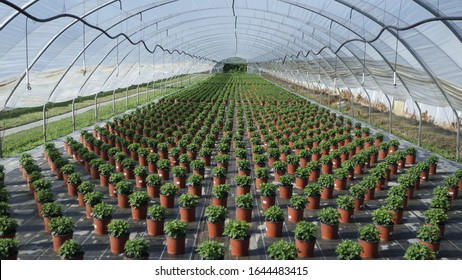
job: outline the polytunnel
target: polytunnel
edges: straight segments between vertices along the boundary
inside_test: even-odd
[[[301,220],[322,224],[322,212],[352,211],[333,219],[342,230],[331,237],[319,234],[315,249],[319,259],[335,259],[340,242],[326,240],[361,238],[362,227],[380,213],[389,218],[386,225],[396,229],[392,237],[377,237],[374,242],[387,242],[373,258],[358,252],[356,259],[462,258],[462,250],[458,191],[462,191],[462,170],[460,158],[462,95],[462,0],[85,0],[0,0],[0,164],[0,189],[14,190],[12,219],[25,210],[36,213],[35,203],[21,205],[29,193],[40,206],[33,181],[27,169],[52,190],[53,194],[77,224],[77,238],[92,259],[121,259],[123,251],[113,251],[104,233],[93,234],[91,196],[82,193],[104,192],[97,202],[107,202],[133,231],[141,245],[151,248],[148,259],[203,259],[197,246],[209,237],[206,208],[216,198],[216,186],[233,187],[229,197],[230,219],[248,222],[250,250],[245,257],[250,260],[277,259],[269,247],[277,243],[268,234],[268,207],[290,209],[292,196],[302,196],[301,218],[295,222],[288,213],[281,241],[295,242],[294,231]],[[194,236],[186,238],[187,256],[170,252],[164,239],[146,229],[149,218],[133,218],[126,210],[137,203],[120,204],[118,183],[127,183],[129,191],[144,195],[149,204],[161,204],[161,193],[148,193],[148,187],[168,186],[179,192],[173,208],[196,208],[184,206],[185,196],[196,191],[197,215],[183,227]],[[19,256],[25,259],[54,259],[59,255],[59,246],[52,248],[48,232],[42,231],[42,220],[21,218],[18,233],[20,245]],[[432,226],[450,225],[443,240],[444,230],[438,229],[442,250],[425,245],[426,256],[413,256],[408,248],[418,243],[420,228],[430,224],[435,207],[441,220]],[[238,220],[239,197],[251,193],[248,217]],[[78,186],[92,184],[88,189],[70,190],[72,183],[55,183],[77,172]],[[279,197],[271,202],[263,202],[267,188],[279,189]],[[169,221],[181,219],[179,210],[163,212]],[[242,256],[226,251],[222,258],[235,259]],[[226,248],[234,238],[224,239],[223,234],[218,236]],[[352,203],[349,209],[340,208],[343,199]],[[17,182],[23,182],[22,189],[16,192]],[[190,190],[197,183],[203,190]],[[314,241],[319,228],[312,228]]]

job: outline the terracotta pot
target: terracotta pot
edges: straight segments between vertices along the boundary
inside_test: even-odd
[[[414,195],[414,188],[410,187],[411,188],[406,188],[406,196],[409,198],[407,199],[412,199]]]
[[[110,222],[112,218],[111,217],[104,219],[101,219],[103,220],[93,218],[94,229],[94,233],[98,235],[100,235],[107,234],[108,232],[107,226],[109,222]]]
[[[429,171],[429,175],[435,175],[437,172],[437,164],[433,164],[435,165],[430,165]]]
[[[351,223],[353,219],[352,218],[352,214],[353,216],[354,209],[341,209],[339,208],[337,209],[340,214],[340,218],[337,220],[341,223]]]
[[[147,209],[148,205],[147,204],[139,207],[135,207],[131,206],[131,208],[132,218],[135,220],[145,220],[147,216]]]
[[[262,196],[264,195],[260,196],[261,202],[261,207],[264,211],[265,210],[269,208],[274,205],[275,205],[275,196]]]
[[[249,170],[238,170],[238,176],[245,176],[243,175],[247,176],[250,176],[250,172],[252,171]]]
[[[385,184],[385,178],[380,178],[377,184],[376,185],[375,190],[377,191],[381,191],[383,188]]]
[[[118,207],[121,208],[128,208],[129,206],[129,198],[126,196],[119,194],[117,194],[118,203]]]
[[[99,177],[99,172],[97,168],[90,168],[90,177],[93,179],[98,179]]]
[[[378,249],[379,243],[378,241],[374,242],[370,242],[359,239],[359,244],[363,249],[360,255],[363,258],[370,259],[374,259],[378,257]]]
[[[462,180],[459,180],[458,183],[458,190],[461,191],[462,191]]]
[[[398,165],[396,164],[389,164],[390,174],[393,175],[397,174]]]
[[[266,228],[266,232],[267,236],[273,238],[278,237],[282,237],[283,221],[279,222],[277,222],[265,221]]]
[[[236,196],[239,196],[245,194],[250,193],[251,187],[252,186],[244,186],[246,187],[240,186],[238,185],[236,188]]]
[[[429,180],[429,171],[427,170],[422,172],[421,171],[420,178],[420,182],[425,182]]]
[[[124,252],[126,252],[125,251],[124,247],[129,238],[129,235],[125,236],[117,237],[110,235],[109,237],[110,241],[110,245],[111,253],[116,254],[120,254]]]
[[[347,180],[346,178],[344,179],[334,179],[334,188],[337,190],[345,190],[346,188]]]
[[[212,205],[217,206],[221,205],[222,206],[226,208],[227,208],[227,201],[228,197],[219,198],[213,197],[212,198]]]
[[[333,166],[332,168],[332,163],[328,163],[330,164],[321,164],[321,170],[322,174],[331,174],[332,172]]]
[[[404,223],[403,222],[403,213],[404,211],[402,209],[398,211],[392,211],[393,217],[393,219],[392,220],[395,225],[400,224]]]
[[[378,154],[378,158],[381,159],[385,159],[387,157],[388,153],[388,151],[386,150],[379,150]]]
[[[145,157],[138,157],[138,162],[140,166],[147,166],[148,164],[148,163]]]
[[[268,179],[266,178],[256,178],[256,184],[255,182],[256,189],[260,189],[260,185],[263,183],[267,183],[268,181]]]
[[[307,158],[300,158],[299,163],[301,167],[306,167],[306,166],[309,161],[309,159]]]
[[[180,217],[182,221],[187,222],[193,222],[195,221],[196,207],[179,207],[180,209]]]
[[[350,169],[349,171],[348,169],[347,181],[353,181],[354,179],[354,169]]]
[[[429,247],[433,252],[438,253],[438,252],[440,248],[440,241],[432,243],[421,240],[419,241],[422,245],[423,244]]]
[[[166,208],[173,208],[174,206],[174,202],[175,196],[167,196],[160,194],[160,202],[161,206],[162,206]]]
[[[320,170],[313,170],[315,171],[311,171],[309,177],[309,182],[313,182],[317,180],[319,178],[320,174]]]
[[[365,200],[374,200],[375,192],[375,188],[371,188],[373,189],[367,189],[365,196]]]
[[[275,171],[274,174],[274,181],[278,182],[280,176],[284,175],[287,173],[284,171]]]
[[[160,159],[168,159],[168,151],[158,151],[158,156],[159,154]]]
[[[320,196],[315,196],[317,197],[308,197],[308,204],[306,206],[307,209],[319,209],[320,203]]]
[[[208,234],[209,238],[223,237],[224,225],[224,221],[219,221],[221,222],[207,222]]]
[[[176,187],[179,188],[185,188],[186,186],[186,177],[175,177],[174,175],[173,180],[173,181]]]
[[[450,187],[448,188],[449,192],[449,196],[451,197],[451,200],[456,200],[458,197],[458,187],[456,186],[454,187]]]
[[[158,198],[159,196],[160,186],[155,186],[147,185],[147,191],[148,195],[152,198]]]
[[[139,188],[146,188],[146,176],[140,176],[136,175],[135,177],[136,187]]]
[[[193,170],[193,174],[200,175],[201,175],[203,179],[205,176],[205,170]]]
[[[338,224],[332,225],[321,223],[321,233],[322,239],[327,240],[339,239],[338,238],[338,230],[339,226]]]
[[[77,196],[77,189],[78,185],[77,184],[69,183],[67,184],[68,194],[70,196]]]
[[[293,185],[288,186],[284,186],[280,185],[279,188],[279,197],[282,199],[290,199],[292,197],[293,189]]]
[[[100,182],[100,186],[106,187],[108,186],[108,182],[109,176],[105,176],[100,174],[99,176]]]
[[[321,193],[321,199],[332,199],[333,195],[333,188],[329,188],[323,187]]]
[[[211,165],[211,158],[210,156],[207,156],[199,158],[204,162],[205,166],[208,167]]]
[[[380,232],[380,240],[383,241],[390,241],[391,239],[391,235],[393,231],[394,226],[392,225],[386,226],[380,225],[376,225]]]
[[[115,186],[114,184],[109,183],[108,186],[109,186],[108,189],[108,193],[110,197],[115,197],[117,196]]]
[[[364,198],[355,198],[355,207],[354,211],[362,211],[364,203]]]
[[[295,184],[296,188],[299,189],[303,190],[308,183],[308,178],[304,178],[296,177]]]
[[[213,177],[213,179],[214,185],[218,185],[225,184],[226,182],[226,177]]]
[[[309,258],[314,256],[314,249],[316,241],[317,240],[307,240],[307,241],[295,239],[295,244],[297,249],[297,253],[299,258]]]
[[[252,208],[242,208],[236,207],[236,219],[245,221],[247,222],[251,222],[252,218]]]
[[[122,172],[123,170],[122,164],[119,162],[115,162],[116,172]]]
[[[46,233],[51,233],[51,230],[49,228],[49,223],[51,218],[43,217],[44,223],[44,229]],[[12,238],[14,238],[13,236]]]
[[[230,247],[231,255],[237,257],[249,256],[249,248],[250,238],[246,238],[248,239],[240,240],[234,239],[230,239]]]
[[[91,219],[92,219],[92,212],[93,206],[88,204],[85,204],[86,216],[86,218]]]
[[[291,207],[288,207],[288,221],[295,223],[297,223],[302,220],[303,220],[304,209],[295,209]]]
[[[79,206],[85,206],[84,198],[84,194],[79,192],[77,193]]]
[[[168,168],[167,170],[158,169],[157,171],[159,176],[163,177],[162,178],[162,180],[166,181],[169,180],[169,172]]]
[[[297,167],[298,167],[297,164],[288,164],[287,173],[293,175],[291,174],[295,174]]]
[[[126,180],[135,179],[134,171],[126,168],[124,168],[123,171],[124,175]]]
[[[188,186],[188,193],[195,195],[199,197],[203,196],[202,195],[202,186]]]
[[[71,233],[72,234],[60,235],[52,235],[53,248],[54,252],[58,252],[59,250],[59,249],[64,242],[73,238],[73,234]]]
[[[173,255],[177,255],[184,254],[185,250],[185,237],[174,238],[170,237],[166,237],[167,243],[167,253]]]
[[[149,162],[147,166],[148,166],[148,169],[149,173],[155,173],[159,172],[157,170],[157,165],[155,163],[151,163]]]
[[[147,232],[149,236],[154,236],[163,235],[164,233],[164,220],[158,221],[154,221],[150,219],[148,219],[146,220],[147,228]]]

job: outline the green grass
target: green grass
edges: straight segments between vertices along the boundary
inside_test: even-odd
[[[6,157],[32,149],[43,144],[43,126],[25,130],[17,133],[6,136],[3,140],[3,156]],[[97,121],[108,119],[114,115],[122,113],[127,110],[126,104],[126,100],[123,99],[115,102],[115,114],[113,114],[113,108],[112,103],[98,107],[98,120],[95,120],[95,110],[93,109],[75,116],[75,126],[77,130],[92,125]],[[48,141],[65,136],[73,132],[72,121],[71,116],[57,121],[47,123],[46,132]],[[176,87],[162,89],[162,93],[156,90],[156,94],[148,93],[148,98],[146,101],[146,95],[142,93],[139,97],[139,103],[136,95],[130,96],[128,100],[128,109],[134,108],[142,104],[145,104],[158,98],[181,89]],[[210,75],[204,75],[194,80],[196,83],[207,79]]]

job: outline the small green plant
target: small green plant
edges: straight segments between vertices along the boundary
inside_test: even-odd
[[[187,193],[181,194],[178,200],[180,207],[187,208],[189,208],[196,207],[198,202],[199,198],[197,195]]]
[[[275,196],[278,188],[275,184],[269,183],[262,183],[260,186],[261,195],[264,196],[268,197],[269,196]]]
[[[237,162],[237,164],[238,170],[242,170],[245,171],[250,170],[250,161],[246,159],[242,159]]]
[[[360,260],[360,253],[361,253],[363,249],[361,245],[357,242],[350,240],[344,240],[339,243],[336,248],[335,251],[337,254],[339,260]]]
[[[310,173],[313,171],[317,171],[321,169],[321,164],[317,161],[311,161],[307,163],[306,168],[308,169]]]
[[[205,163],[201,160],[195,160],[191,161],[190,165],[193,170],[204,170],[205,168]]]
[[[423,213],[425,218],[425,222],[429,224],[438,225],[445,224],[448,218],[448,216],[445,210],[444,209],[436,208],[431,208],[429,209]]]
[[[49,224],[49,228],[51,232],[52,235],[60,236],[63,235],[71,234],[73,231],[73,224],[74,226],[72,219],[68,217],[55,217],[50,220]]]
[[[123,181],[125,177],[124,177],[123,173],[118,172],[116,173],[112,173],[109,177],[109,183],[111,183],[111,184],[115,185],[120,182]]]
[[[308,221],[300,221],[296,226],[294,230],[294,234],[296,239],[303,241],[315,240],[317,236],[317,227],[315,224],[307,222]]]
[[[131,195],[134,191],[133,187],[133,183],[126,181],[120,181],[122,182],[118,182],[115,187],[117,194],[119,194],[123,196],[127,196]]]
[[[162,182],[162,177],[160,175],[156,174],[151,174],[146,177],[146,181],[147,185],[152,186],[160,186],[160,185]]]
[[[15,238],[4,238],[0,239],[0,259],[4,260],[5,259],[14,255],[18,254],[19,246],[19,241]]]
[[[347,169],[343,168],[339,168],[334,170],[333,175],[334,179],[343,180],[347,178],[349,173]]]
[[[175,177],[179,177],[183,178],[187,176],[187,171],[186,167],[180,166],[174,166],[172,169],[173,176]]]
[[[58,251],[58,255],[62,258],[67,259],[71,259],[79,257],[83,255],[84,254],[83,249],[81,244],[72,239],[68,240],[66,240],[61,246]]]
[[[144,166],[136,166],[134,170],[134,174],[137,176],[142,176],[140,177],[148,176],[149,173],[147,168]]]
[[[205,241],[200,244],[197,247],[196,251],[203,260],[224,260],[225,250],[224,246],[220,243],[216,241]]]
[[[283,240],[280,240],[275,242],[269,247],[268,248],[268,254],[271,260],[295,260],[297,256],[297,250],[294,243]]]
[[[289,154],[288,156],[287,154],[286,161],[289,164],[295,165],[298,165],[300,160],[299,156],[295,155],[293,155]]]
[[[110,164],[107,163],[99,165],[98,170],[100,174],[100,175],[105,176],[110,176],[113,171],[113,166]]]
[[[263,179],[267,179],[269,176],[269,172],[267,168],[263,167],[258,167],[255,172],[255,177],[258,178]]]
[[[287,162],[279,161],[275,161],[272,166],[275,171],[278,172],[286,172],[287,170]]]
[[[230,156],[227,154],[219,154],[215,156],[215,161],[220,164],[228,164],[229,160],[230,160]]]
[[[321,194],[322,187],[320,184],[316,183],[312,183],[307,185],[304,190],[304,194],[309,197],[319,197]]]
[[[395,211],[399,211],[403,209],[404,197],[396,195],[390,195],[386,200],[386,207],[390,210]]]
[[[36,191],[37,202],[40,203],[47,203],[52,202],[54,201],[54,197],[52,192],[49,190],[41,190],[37,192]]]
[[[159,160],[158,160],[156,164],[158,169],[163,170],[169,170],[170,168],[170,161],[167,159],[161,159]]]
[[[77,188],[77,191],[82,194],[84,195],[88,193],[93,192],[95,189],[95,184],[89,181],[84,181],[86,182],[82,182]]]
[[[232,239],[239,240],[243,240],[249,238],[248,229],[249,231],[249,225],[247,222],[240,220],[231,220],[225,224],[224,231],[224,235],[225,235]]]
[[[432,251],[427,245],[419,243],[412,243],[407,249],[404,255],[404,259],[409,260],[432,260],[436,258],[435,252]]]
[[[222,185],[216,185],[212,187],[212,193],[213,197],[217,198],[221,198],[228,197],[230,189],[230,186],[225,184],[220,184]]]
[[[207,219],[207,221],[212,222],[222,222],[224,221],[226,217],[228,212],[226,208],[224,206],[218,205],[219,206],[210,205],[212,206],[208,206],[205,210],[205,215]]]
[[[151,153],[147,155],[146,160],[148,163],[155,164],[160,160],[160,156],[156,153]]]
[[[298,167],[296,170],[295,175],[299,178],[308,178],[310,174],[310,170],[308,168],[304,167]]]
[[[236,197],[236,207],[241,208],[250,209],[248,208],[253,208],[254,199],[252,195],[249,193],[245,194],[243,194]]]
[[[195,187],[200,187],[202,185],[203,181],[203,179],[201,175],[193,174],[188,178],[188,182],[190,186]]]
[[[178,189],[177,188],[174,184],[170,183],[164,183],[160,188],[160,194],[167,196],[171,196],[175,195]]]
[[[359,228],[359,239],[360,239],[367,242],[378,242],[380,239],[380,232],[378,228],[375,225],[371,224],[367,224]]]
[[[174,238],[178,238],[185,237],[186,235],[186,231],[188,226],[187,223],[177,219],[178,220],[172,220],[165,223],[165,235],[168,237]]]
[[[308,202],[305,196],[299,195],[295,195],[291,197],[289,201],[289,205],[288,206],[292,208],[298,210],[303,209],[307,206],[306,205]]]
[[[141,192],[135,192],[129,195],[129,203],[131,207],[138,208],[140,207],[148,204],[150,200],[150,198],[147,192],[143,191],[139,191]]]
[[[17,229],[18,225],[15,219],[6,217],[1,217],[0,220],[0,235],[6,235],[15,234]]]
[[[37,180],[32,183],[34,191],[37,192],[41,190],[50,190],[51,188],[51,181],[48,180],[44,178],[42,178]]]
[[[282,209],[278,206],[276,205],[274,205],[270,207],[263,213],[266,221],[275,222],[280,222],[284,221],[284,213]]]
[[[166,210],[167,209],[159,205],[153,205],[149,207],[147,213],[147,218],[154,221],[161,221],[165,219]]]
[[[125,256],[130,259],[146,259],[149,255],[149,241],[144,239],[140,237],[136,237],[133,239],[131,239],[126,242],[124,247],[125,251]]]
[[[372,219],[375,224],[382,226],[389,226],[393,225],[393,220],[392,222],[393,216],[393,214],[385,207],[383,206],[377,209],[372,212]]]
[[[113,209],[113,208],[110,204],[103,202],[98,204],[97,204],[93,207],[92,212],[92,217],[95,219],[99,220],[103,220],[108,219],[112,217]]]
[[[265,165],[267,163],[267,159],[265,155],[261,154],[257,154],[253,156],[253,160],[254,164],[261,165]]]
[[[216,167],[212,168],[212,176],[217,178],[221,178],[226,176],[227,170],[223,167]]]
[[[327,207],[320,210],[318,215],[318,220],[322,223],[332,225],[338,224],[339,223],[338,219],[340,218],[340,214],[339,213],[335,208],[331,207]]]
[[[334,186],[334,177],[330,174],[321,174],[318,179],[317,182],[324,188],[333,188]]]
[[[336,200],[337,205],[339,209],[348,210],[354,209],[355,205],[355,201],[353,196],[347,195],[340,195]]]
[[[288,174],[284,174],[279,177],[279,182],[281,185],[282,186],[287,187],[291,187],[294,179],[292,175]]]
[[[433,243],[439,242],[441,237],[440,232],[438,225],[428,224],[424,224],[418,229],[417,233],[417,237],[421,240],[426,242]]]
[[[252,178],[250,176],[244,175],[242,176],[235,176],[235,178],[234,179],[237,186],[246,187],[250,187],[252,184]]]
[[[121,237],[128,236],[129,234],[129,225],[127,221],[120,219],[113,219],[108,225],[108,234],[114,237]]]
[[[89,192],[84,195],[84,200],[85,204],[92,206],[92,207],[102,202],[102,200],[104,196],[101,192],[97,191],[91,191],[93,192]]]
[[[65,175],[69,175],[75,172],[75,169],[73,164],[67,163],[69,164],[67,164],[62,167],[61,168],[61,172]]]

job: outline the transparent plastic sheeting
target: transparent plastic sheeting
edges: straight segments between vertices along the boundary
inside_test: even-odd
[[[9,1],[27,13],[41,20],[65,14],[74,15],[114,36],[122,33],[134,42],[144,41],[149,51],[143,45],[130,43],[123,35],[113,40],[100,31],[68,16],[45,22],[34,21],[7,4],[6,0],[0,0],[0,101],[0,110],[43,105],[48,102],[57,102],[97,93],[183,74],[189,74],[213,70],[216,63],[231,57],[240,57],[250,62],[252,72],[264,72],[304,83],[320,85],[330,88],[347,88],[384,94],[393,99],[445,108],[450,111],[462,109],[462,57],[459,52],[462,48],[462,20],[437,20],[427,22],[407,30],[396,30],[437,17],[462,17],[462,4],[461,0],[329,0],[319,1],[297,0],[156,0],[145,1],[113,0],[23,0]],[[153,51],[157,44],[169,52],[157,48]],[[172,53],[173,49],[187,54]]]

